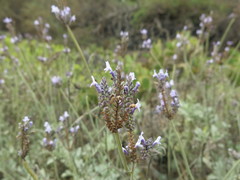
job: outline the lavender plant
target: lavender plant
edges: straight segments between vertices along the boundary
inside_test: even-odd
[[[128,141],[129,145],[128,146],[130,150],[130,158],[133,163],[136,159],[136,149],[134,143],[134,137],[133,133],[135,125],[133,119],[133,115],[136,110],[140,111],[141,104],[138,99],[136,104],[134,101],[134,97],[138,91],[140,85],[139,81],[134,85],[133,81],[136,79],[134,74],[132,71],[125,79],[120,69],[118,67],[114,72],[112,69],[108,61],[107,60],[106,65],[105,72],[109,72],[111,74],[113,83],[110,87],[107,82],[105,77],[101,80],[100,84],[96,82],[93,76],[92,77],[93,83],[89,86],[95,86],[98,93],[100,110],[102,114],[106,124],[107,128],[114,134],[118,134],[118,130],[122,128],[126,128],[128,132]],[[120,143],[120,152],[122,152],[122,146]]]
[[[157,87],[159,92],[159,96],[158,96],[161,104],[156,107],[156,111],[169,120],[172,120],[176,114],[180,106],[177,92],[173,89],[172,88],[174,84],[173,80],[168,81],[169,79],[168,73],[166,69],[165,73],[163,69],[160,69],[158,73],[157,74],[155,70],[152,78],[156,78],[157,80]],[[177,131],[173,121],[171,121],[172,126],[178,138],[179,143],[180,143],[182,155],[183,156],[186,168],[191,179],[193,180],[194,178],[191,172],[187,158],[182,144],[181,139]]]
[[[25,116],[22,121],[22,122],[19,123],[19,130],[20,130],[17,137],[19,139],[20,145],[20,150],[18,151],[18,155],[19,155],[22,161],[22,163],[24,167],[29,174],[34,180],[38,180],[38,178],[34,171],[31,169],[25,159],[29,152],[30,148],[30,140],[29,136],[31,133],[30,129],[32,128],[33,123],[28,116]]]
[[[159,96],[160,106],[159,104],[156,108],[156,111],[165,117],[171,120],[175,115],[177,112],[180,105],[179,102],[178,95],[176,91],[177,90],[172,89],[174,82],[173,80],[169,80],[169,78],[167,70],[164,72],[163,68],[162,70],[161,68],[157,74],[155,70],[153,76],[153,77],[157,79],[157,80],[156,84],[159,92]]]

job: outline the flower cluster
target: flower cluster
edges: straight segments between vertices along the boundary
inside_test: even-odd
[[[109,62],[106,62],[105,72],[109,72],[111,74],[113,83],[111,87],[107,83],[106,78],[102,78],[100,84],[96,82],[93,76],[92,77],[93,81],[90,86],[95,86],[96,89],[99,95],[99,105],[101,109],[101,114],[102,114],[108,128],[112,133],[117,133],[119,129],[125,127],[128,133],[128,146],[131,152],[129,156],[132,162],[136,160],[136,150],[134,140],[134,135],[133,133],[135,126],[133,115],[136,110],[140,111],[141,104],[138,99],[136,104],[134,101],[134,96],[138,91],[140,84],[138,81],[134,86],[134,81],[136,80],[135,75],[133,72],[130,73],[124,78],[121,71],[118,67],[116,70],[112,70],[111,66],[110,66]]]
[[[122,56],[122,57],[126,54],[129,38],[129,33],[126,31],[121,31],[120,33],[121,39],[121,43],[117,45],[114,51],[115,52],[115,56]]]
[[[51,125],[47,122],[44,123],[45,130],[45,134],[46,134],[42,141],[43,147],[45,147],[47,150],[52,151],[54,148],[55,150],[57,139],[52,137],[52,133],[53,131]]]
[[[232,42],[230,41],[228,41],[226,47],[225,47],[223,52],[220,52],[220,45],[221,45],[220,41],[216,42],[213,42],[213,49],[211,53],[211,59],[207,61],[207,64],[217,63],[220,64],[224,63],[221,61],[225,58],[224,57],[228,56],[230,49],[231,44],[232,46]]]
[[[5,17],[3,21],[6,25],[6,26],[10,33],[11,34],[11,38],[10,39],[11,43],[15,44],[20,41],[22,37],[21,36],[17,36],[15,30],[13,23],[13,22],[12,18],[6,17],[6,19]]]
[[[169,78],[168,73],[166,70],[165,73],[163,69],[160,69],[158,73],[157,74],[155,70],[153,76],[153,77],[157,79],[157,87],[159,91],[159,95],[160,105],[159,104],[156,108],[157,112],[161,113],[163,115],[169,119],[172,119],[177,112],[180,105],[179,104],[178,95],[175,89],[174,91],[172,88],[174,84],[173,80],[168,81]]]
[[[154,142],[151,137],[150,139],[146,140],[145,139],[143,136],[144,133],[142,131],[141,133],[136,144],[135,143],[135,148],[141,149],[140,150],[142,160],[143,159],[145,159],[150,156],[151,150],[157,145],[161,144],[160,139],[161,141],[161,136],[158,136],[156,140]],[[124,148],[124,153],[128,153],[126,154],[130,153],[128,152],[128,148],[126,148],[125,150]]]
[[[178,48],[184,47],[187,43],[188,44],[189,41],[188,41],[187,37],[181,34],[177,33],[176,38],[177,41],[176,46]]]
[[[152,47],[152,43],[151,39],[146,39],[148,40],[144,40],[142,43],[142,46],[141,47],[145,49],[150,49]]]
[[[106,62],[105,72],[109,72],[112,76],[113,84],[110,88],[107,83],[106,78],[102,78],[102,80],[100,84],[96,82],[94,77],[92,75],[92,82],[90,86],[94,86],[99,94],[99,105],[101,108],[107,126],[112,133],[116,133],[118,129],[122,128],[129,118],[134,112],[137,108],[140,112],[140,106],[139,100],[135,105],[134,100],[134,96],[138,90],[140,84],[138,81],[134,86],[133,82],[135,79],[135,75],[132,71],[125,79],[122,76],[121,70],[117,68],[114,72],[109,63],[110,62]]]
[[[34,21],[34,25],[40,38],[47,42],[51,41],[52,40],[52,36],[49,35],[49,33],[50,25],[48,23],[44,23],[41,17],[40,17]]]
[[[66,110],[59,118],[59,126],[56,132],[57,132],[58,136],[60,140],[68,149],[72,149],[76,140],[76,136],[80,128],[80,126],[79,125],[71,126],[69,125],[70,120],[70,116],[68,112]]]
[[[148,31],[146,29],[142,29],[141,31],[140,29],[140,32],[142,36],[143,41],[141,47],[141,48],[146,49],[150,49],[152,46],[152,42],[150,38],[147,38]]]
[[[59,117],[59,121],[64,122],[68,117],[69,119],[69,115],[67,111],[65,111],[64,114]]]
[[[53,5],[52,4],[51,9],[52,13],[54,13],[57,19],[64,23],[65,24],[69,25],[74,22],[76,21],[76,16],[71,14],[71,10],[70,7],[63,7],[63,9],[59,9],[57,6]]]
[[[26,159],[25,158],[27,155],[29,151],[30,140],[29,140],[30,128],[31,128],[33,124],[32,120],[31,122],[28,116],[25,116],[22,121],[23,122],[19,123],[19,127],[20,131],[17,137],[20,139],[21,145],[21,149],[18,153],[18,154],[22,159]]]
[[[200,25],[199,23],[200,29],[197,30],[196,33],[201,39],[205,39],[208,35],[209,32],[211,31],[212,27],[213,18],[209,15],[203,14],[200,16]]]

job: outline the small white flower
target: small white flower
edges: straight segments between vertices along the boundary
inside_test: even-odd
[[[143,144],[145,141],[144,137],[143,136],[144,133],[142,131],[141,134],[139,136],[137,143],[135,144],[135,148],[139,147],[142,148],[143,148],[142,142]]]
[[[134,72],[130,72],[129,75],[129,77],[131,80],[132,81],[136,79],[135,77],[135,73]]]
[[[53,76],[51,79],[51,80],[54,85],[62,83],[61,82],[61,77],[57,76]]]
[[[45,26],[45,28],[49,29],[50,28],[50,24],[48,23],[46,23]]]
[[[66,39],[67,39],[68,35],[67,34],[63,34],[63,38]]]
[[[204,32],[203,31],[199,29],[199,30],[196,31],[197,36],[198,35],[200,35]]]
[[[35,19],[34,24],[36,26],[40,25],[40,23],[37,19],[36,21]]]
[[[138,98],[137,100],[136,107],[140,113],[140,111],[141,104]]]
[[[4,84],[5,82],[5,80],[4,79],[0,79],[0,85]]]
[[[76,16],[74,15],[70,18],[70,22],[75,22],[76,20]]]
[[[12,18],[11,18],[5,17],[7,18],[4,18],[3,22],[7,24],[11,23],[12,22]]]
[[[112,69],[108,61],[106,61],[106,68],[104,70],[106,73],[107,71],[112,72]]]
[[[147,35],[148,31],[145,29],[143,29],[139,32],[143,35]]]
[[[63,122],[65,120],[64,116],[60,116],[59,119],[59,121]]]
[[[152,42],[151,39],[146,39],[148,40],[144,40],[142,43],[142,48],[145,48],[150,49],[152,47],[151,42]]]
[[[223,49],[227,52],[231,49],[229,47],[225,47],[225,49]]]
[[[156,70],[154,70],[154,72],[153,77],[156,78],[157,78],[158,74],[157,75]]]
[[[158,136],[156,140],[153,142],[152,146],[158,145],[161,144],[160,139],[161,141],[161,136]]]
[[[49,35],[44,38],[48,41],[51,41],[52,39],[53,38]]]
[[[46,133],[50,133],[52,130],[52,129],[49,123],[47,122],[44,123],[45,131]]]
[[[176,47],[178,47],[178,48],[182,46],[182,43],[181,42],[177,42]]]
[[[28,116],[25,116],[22,121],[24,122],[28,122],[30,120]]]
[[[178,33],[177,32],[176,39],[181,39],[181,35]]]
[[[53,13],[57,14],[60,13],[60,10],[57,6],[53,5],[52,4],[51,9],[52,13]]]
[[[65,111],[63,116],[65,117],[63,118],[68,118],[69,116],[68,112],[66,111]]]
[[[46,62],[48,60],[47,57],[38,56],[37,59],[42,62]]]
[[[160,92],[158,97],[159,97],[160,100],[164,99],[163,98],[163,96],[161,92]]]
[[[177,54],[174,54],[172,58],[173,60],[177,60],[178,57]]]
[[[126,38],[128,37],[129,33],[126,31],[121,31],[120,34],[121,37]]]
[[[92,82],[90,86],[90,87],[94,86],[98,84],[95,80],[93,76],[91,76],[92,80]]]
[[[16,36],[12,37],[11,37],[10,41],[12,41],[10,42],[14,44],[19,41],[19,38]]]

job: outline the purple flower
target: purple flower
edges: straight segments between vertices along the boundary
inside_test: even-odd
[[[171,90],[170,95],[172,98],[175,97],[177,97],[178,96],[176,90]]]
[[[135,87],[133,88],[133,92],[136,93],[141,84],[139,83],[141,82],[137,81]]]
[[[99,92],[97,93],[101,93],[102,92],[102,88],[101,87],[95,80],[93,76],[91,76],[92,80],[92,82],[90,86],[90,87],[95,86],[96,90]]]

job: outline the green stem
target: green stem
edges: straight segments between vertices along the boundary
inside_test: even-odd
[[[191,172],[187,158],[186,154],[185,153],[181,139],[179,135],[178,131],[177,131],[173,121],[171,121],[172,126],[176,135],[177,135],[178,141],[180,144],[181,151],[184,161],[186,168],[187,171],[189,175],[191,180],[194,180],[194,178]]]
[[[71,29],[67,24],[66,28],[67,27],[68,32],[76,47],[80,55],[84,62],[88,72],[91,77],[91,72],[88,65],[87,61],[79,44],[76,39],[76,38]]]
[[[34,172],[29,166],[27,162],[24,160],[22,160],[22,163],[24,167],[28,173],[34,180],[38,180],[38,178],[36,174]]]
[[[238,160],[228,172],[224,177],[223,180],[228,180],[230,175],[231,175],[234,170],[238,167],[239,164],[240,166],[240,160]]]
[[[129,173],[128,167],[126,159],[122,150],[122,146],[119,135],[118,133],[113,133],[115,140],[117,144],[117,147],[120,158],[123,166],[126,172]]]
[[[221,48],[226,37],[230,29],[235,21],[235,18],[231,19],[231,20],[228,25],[227,28],[224,33],[222,37],[220,43],[220,45],[219,50]]]
[[[131,176],[131,180],[133,180],[134,176],[134,172],[135,164],[133,161],[132,165]]]

